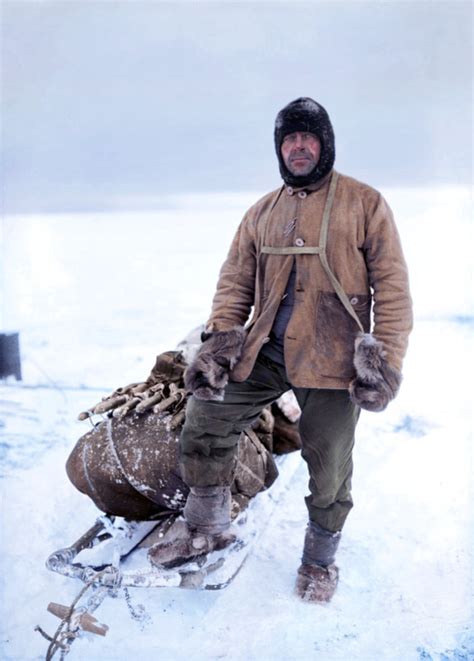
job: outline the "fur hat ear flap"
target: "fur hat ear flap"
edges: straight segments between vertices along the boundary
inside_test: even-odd
[[[388,404],[397,394],[403,377],[400,372],[388,364],[383,346],[373,335],[366,333],[360,333],[355,341],[354,364],[356,372],[356,377],[351,383],[349,387],[350,396],[353,403],[364,409],[376,412],[384,410]]]

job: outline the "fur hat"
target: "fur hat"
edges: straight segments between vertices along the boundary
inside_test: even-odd
[[[326,175],[332,170],[335,159],[335,139],[333,129],[327,112],[320,104],[308,97],[301,97],[287,104],[278,114],[275,123],[274,135],[275,147],[281,175],[286,184],[297,187],[304,186],[315,183]],[[321,143],[321,151],[319,161],[313,170],[308,175],[295,176],[287,168],[281,154],[281,146],[285,136],[296,131],[309,132],[317,135]]]

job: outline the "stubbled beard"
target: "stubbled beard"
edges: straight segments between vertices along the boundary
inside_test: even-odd
[[[295,176],[304,176],[310,173],[314,168],[317,164],[317,160],[308,152],[304,151],[305,152],[300,152],[296,155],[290,155],[288,159],[288,163],[286,165],[289,171]],[[300,159],[301,158],[308,159],[306,165],[298,168],[294,168],[292,161]]]

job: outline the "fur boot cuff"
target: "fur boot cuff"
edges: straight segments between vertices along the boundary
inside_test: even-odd
[[[237,327],[228,331],[218,331],[210,333],[204,335],[204,340],[194,360],[184,374],[184,380],[187,390],[193,393],[196,399],[222,401],[224,397],[224,389],[228,382],[230,372],[240,358],[246,334],[243,328]]]
[[[354,364],[356,372],[356,378],[351,382],[349,389],[351,400],[357,405],[364,409],[375,412],[383,411],[398,392],[403,377],[399,371],[388,364],[383,346],[373,335],[360,333],[355,342]]]
[[[306,565],[316,565],[326,567],[334,563],[341,536],[341,531],[333,532],[323,528],[315,522],[309,521],[306,531],[302,559],[302,563]]]
[[[214,535],[223,533],[230,527],[231,519],[231,488],[226,486],[222,487],[217,486],[215,487],[191,487],[183,513],[189,528],[203,534],[207,534]]]

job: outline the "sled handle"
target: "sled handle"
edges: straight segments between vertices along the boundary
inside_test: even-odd
[[[98,622],[98,620],[87,612],[72,611],[72,617],[78,616],[76,621],[82,630],[98,635],[105,636],[109,628],[108,625]],[[51,601],[47,607],[48,612],[63,620],[69,617],[71,609],[68,607]]]
[[[63,565],[64,563],[69,564],[80,551],[88,547],[99,533],[106,529],[103,522],[99,519],[89,530],[70,546],[56,551],[49,556],[46,561],[46,568],[56,571],[58,567]]]

